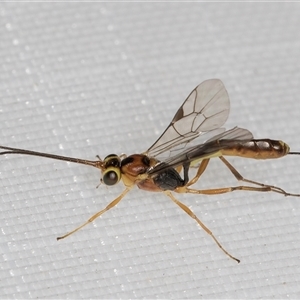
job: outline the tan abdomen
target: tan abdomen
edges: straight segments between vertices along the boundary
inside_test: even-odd
[[[271,159],[278,158],[284,156],[289,153],[290,148],[287,144],[282,141],[279,141],[267,139],[263,139],[259,140],[253,140],[245,142],[240,142],[231,147],[226,148],[221,151],[222,155],[233,156],[237,156],[256,159]],[[219,142],[222,144],[222,141]]]

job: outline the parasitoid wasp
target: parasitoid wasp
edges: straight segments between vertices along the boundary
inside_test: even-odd
[[[103,209],[95,214],[80,226],[64,235],[57,238],[59,240],[69,236],[93,221],[107,211],[117,205],[126,194],[135,186],[146,191],[157,192],[163,192],[201,226],[213,239],[226,255],[238,262],[239,260],[226,251],[214,235],[192,211],[184,204],[175,198],[173,192],[211,195],[231,192],[239,190],[265,192],[270,191],[289,196],[300,197],[300,194],[288,193],[279,187],[269,185],[246,179],[232,166],[224,156],[236,156],[257,159],[273,159],[282,157],[288,154],[300,154],[300,152],[291,152],[289,147],[284,141],[265,139],[254,139],[252,133],[246,129],[235,127],[227,131],[221,127],[228,118],[230,107],[228,94],[222,82],[218,79],[210,79],[199,84],[190,94],[178,110],[169,125],[155,143],[146,151],[140,154],[124,155],[109,154],[103,161],[97,156],[98,160],[93,161],[2,146],[0,155],[13,154],[20,154],[44,157],[92,166],[101,170],[102,174],[101,182],[109,186],[116,185],[121,179],[125,187],[124,191]],[[191,188],[199,179],[205,170],[211,158],[219,158],[231,172],[237,180],[245,183],[247,185],[208,189],[197,189]],[[210,137],[205,142],[194,145],[189,144],[193,139],[206,134]],[[189,180],[189,167],[197,167],[196,175]]]

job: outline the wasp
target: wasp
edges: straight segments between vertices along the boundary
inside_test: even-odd
[[[249,130],[237,127],[227,130],[221,127],[227,120],[230,108],[229,96],[221,80],[217,79],[210,79],[199,84],[190,94],[178,110],[169,125],[155,143],[146,151],[140,154],[124,155],[109,154],[103,160],[99,157],[94,161],[8,147],[0,145],[0,155],[19,154],[37,156],[92,166],[100,170],[102,174],[101,183],[111,187],[121,181],[125,187],[124,191],[103,209],[92,216],[83,224],[64,235],[56,238],[57,240],[64,239],[90,223],[107,211],[117,205],[134,186],[146,191],[163,193],[199,224],[212,238],[223,252],[233,260],[240,262],[240,260],[231,255],[221,244],[210,230],[192,211],[189,207],[175,198],[174,193],[188,193],[200,195],[212,195],[226,193],[240,190],[245,191],[274,192],[288,196],[300,197],[300,194],[289,193],[278,187],[261,183],[244,178],[228,161],[224,156],[236,156],[255,159],[273,159],[293,154],[299,155],[300,152],[291,152],[289,147],[284,141],[265,139],[254,139],[252,134]],[[244,185],[209,189],[198,189],[191,187],[197,182],[208,166],[210,159],[217,157],[223,162],[237,180],[244,183]],[[200,136],[207,141],[194,145],[190,142]],[[197,167],[195,176],[190,180],[189,171],[191,167]]]

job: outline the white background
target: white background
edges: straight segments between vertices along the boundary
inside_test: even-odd
[[[114,153],[139,153],[146,150],[165,128],[184,99],[197,84],[208,78],[221,78],[231,98],[231,113],[226,126],[230,128],[236,125],[250,129],[256,138],[284,139],[294,151],[300,150],[300,108],[299,104],[300,86],[299,57],[300,53],[300,7],[298,3],[146,3],[0,3],[0,121],[1,145],[9,146],[89,159]],[[229,252],[241,260],[240,265],[228,258],[199,226],[163,194],[145,192],[135,189],[115,208],[84,229],[64,240],[57,242],[56,237],[76,227],[102,208],[123,190],[122,184],[111,188],[98,187],[100,172],[90,167],[28,156],[2,156],[0,165],[1,221],[0,298],[261,298],[295,298],[300,296],[300,234],[300,199],[272,193],[238,192],[214,196],[178,195],[179,199],[186,203],[214,233]],[[235,158],[228,159],[247,178],[279,186],[291,192],[300,192],[300,157],[291,156],[271,161],[258,161]],[[237,184],[224,165],[216,159],[198,183],[199,188],[228,186]]]

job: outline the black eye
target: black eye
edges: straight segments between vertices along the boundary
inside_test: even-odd
[[[109,185],[107,186],[115,185],[120,179],[120,170],[116,168],[109,168],[104,172],[103,176],[103,180],[104,184]]]

